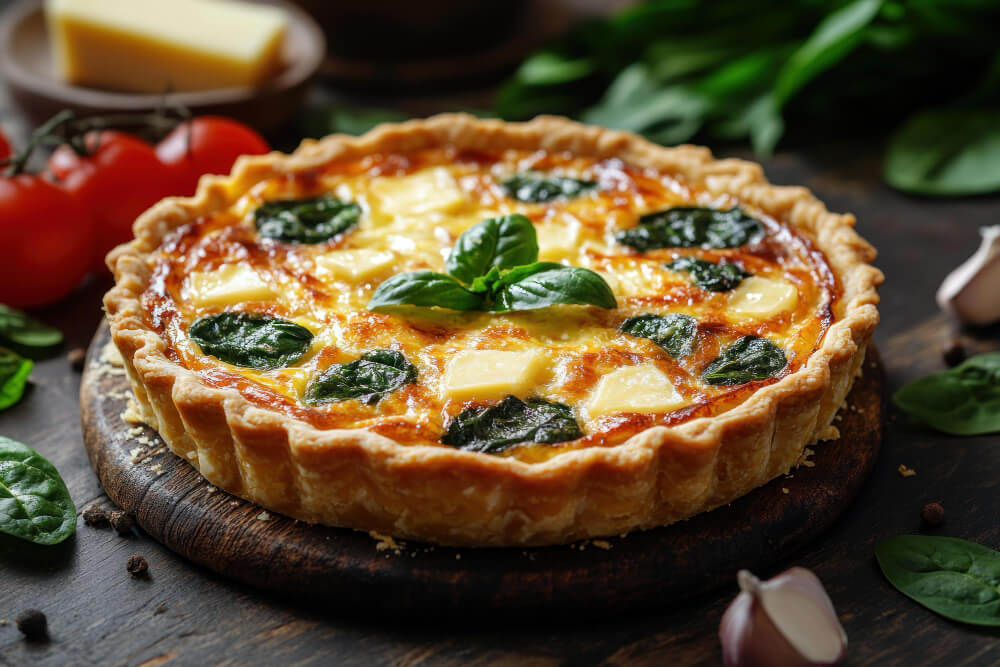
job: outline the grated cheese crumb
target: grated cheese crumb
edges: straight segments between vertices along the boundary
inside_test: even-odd
[[[391,535],[385,535],[375,531],[370,531],[369,536],[376,541],[376,551],[379,552],[390,550],[395,554],[399,555],[402,550],[402,545],[395,540]]]
[[[261,513],[257,515],[256,519],[260,521],[268,521],[271,519],[271,515],[267,512],[261,512]]]
[[[909,477],[916,476],[917,472],[913,469],[909,468],[904,464],[900,464],[898,468],[898,473],[903,477]]]
[[[781,490],[783,494],[787,494],[786,495],[790,493],[790,491],[788,488],[784,487],[783,486]]]
[[[593,540],[591,543],[593,546],[605,550],[610,550],[613,545],[609,542],[605,540]]]

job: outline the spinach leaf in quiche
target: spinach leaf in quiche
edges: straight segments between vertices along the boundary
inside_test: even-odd
[[[51,463],[28,446],[0,435],[0,532],[38,544],[53,545],[63,541],[75,532],[76,522],[76,510],[67,488],[59,473]]]
[[[523,442],[552,443],[573,440],[583,436],[570,406],[535,398],[523,401],[513,396],[508,396],[496,405],[467,408],[451,420],[441,441],[445,444],[461,449],[487,453],[498,453]]]
[[[0,304],[0,341],[17,349],[20,353],[35,357],[31,352],[49,349],[61,344],[63,340],[61,332],[38,321],[19,310]]]
[[[470,290],[453,277],[444,274],[428,271],[418,271],[398,274],[384,281],[377,287],[368,304],[368,310],[379,311],[392,310],[395,306],[406,305],[428,307],[438,307],[461,311],[484,310],[485,295]]]
[[[678,207],[641,216],[638,226],[620,232],[615,236],[618,242],[643,252],[656,249],[676,247],[699,247],[707,249],[733,248],[758,240],[763,236],[764,229],[761,223],[736,207],[725,211],[699,207]]]
[[[231,364],[261,370],[271,370],[292,364],[299,360],[308,349],[314,337],[308,329],[290,321],[262,314],[231,312],[202,316],[192,324],[188,332],[190,338],[201,347],[203,352]]]
[[[263,203],[254,213],[254,221],[259,234],[264,237],[290,243],[314,244],[326,241],[348,230],[359,221],[362,211],[358,204],[351,202],[344,202],[328,194],[310,198],[279,200]]]
[[[621,331],[631,336],[649,339],[674,358],[684,357],[692,352],[696,338],[697,330],[697,319],[688,315],[676,313],[672,313],[663,316],[648,314],[641,315],[628,318],[620,327]]]
[[[535,203],[544,203],[559,198],[572,198],[593,190],[597,189],[598,184],[592,181],[536,172],[525,172],[513,176],[502,182],[501,186],[507,196],[522,202]]]
[[[10,407],[19,401],[24,392],[28,378],[33,367],[33,362],[20,356],[9,350],[0,347],[0,411]]]
[[[909,415],[940,431],[955,435],[977,435],[1000,432],[1000,351],[976,356],[949,370],[925,376],[902,387],[893,397],[893,401]]]
[[[493,300],[492,311],[497,312],[531,310],[559,304],[591,305],[608,309],[617,307],[617,302],[611,289],[600,275],[593,271],[582,267],[572,267],[549,262],[538,262],[525,266],[517,267],[501,275],[493,287],[492,296]]]
[[[743,336],[706,367],[703,373],[704,380],[710,385],[732,385],[743,384],[757,380],[764,380],[772,377],[786,367],[787,361],[784,351],[766,339],[755,336]]]
[[[505,269],[532,263],[537,259],[539,250],[535,228],[528,218],[518,213],[507,216],[483,220],[463,232],[456,242],[446,262],[447,272],[462,282],[468,284],[473,282],[476,278],[487,275],[492,268]]]
[[[1000,626],[1000,552],[970,541],[950,537],[921,535],[900,535],[881,542],[876,547],[875,553],[879,566],[889,582],[901,592],[927,608],[947,618],[964,623],[987,626]]]
[[[681,257],[665,265],[667,268],[676,271],[688,272],[694,284],[707,291],[724,292],[736,288],[743,280],[751,275],[735,264],[717,264],[701,259],[690,257]]]
[[[339,400],[356,399],[373,406],[387,394],[407,384],[415,382],[417,375],[417,368],[406,359],[404,355],[394,350],[379,349],[363,353],[360,359],[348,363],[332,365],[323,371],[306,389],[305,402],[316,405]]]

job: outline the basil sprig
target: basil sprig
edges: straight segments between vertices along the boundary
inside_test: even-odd
[[[460,449],[488,453],[498,453],[523,442],[552,443],[573,440],[583,436],[570,407],[564,404],[534,398],[524,401],[510,395],[496,405],[467,408],[451,420],[441,442]]]
[[[74,533],[76,524],[76,510],[67,488],[59,473],[51,463],[28,446],[0,435],[0,532],[38,544],[51,545],[61,542]]]
[[[507,196],[522,202],[535,203],[544,203],[559,198],[572,198],[593,190],[597,189],[598,184],[592,181],[536,172],[525,172],[513,176],[502,182],[501,186]]]
[[[258,207],[254,213],[255,226],[261,236],[289,243],[299,243],[314,244],[323,242],[350,229],[359,221],[362,211],[358,204],[351,202],[344,202],[328,194],[310,198],[278,200],[267,202]]]
[[[875,552],[877,561],[883,573],[892,585],[916,602],[945,617],[963,623],[986,626],[1000,626],[1000,552],[966,540],[948,537],[921,535],[900,535],[878,543]]]
[[[19,353],[29,356],[35,356],[32,352],[42,353],[63,343],[63,336],[61,332],[38,321],[19,310],[0,304],[0,342],[16,349]]]
[[[686,356],[693,351],[697,330],[697,319],[688,315],[675,313],[671,313],[663,316],[648,314],[641,315],[628,318],[620,327],[621,331],[631,336],[649,339],[673,357],[678,358]]]
[[[979,435],[1000,431],[1000,351],[976,356],[951,369],[920,378],[902,387],[893,397],[894,403],[911,416],[940,431],[955,435]]]
[[[356,399],[371,405],[375,404],[387,394],[407,384],[415,382],[418,370],[399,351],[380,349],[363,353],[360,359],[348,363],[332,365],[323,371],[306,389],[305,402],[316,405],[339,400]]]
[[[289,365],[299,360],[309,347],[314,335],[307,329],[292,322],[268,315],[236,312],[223,312],[201,317],[192,324],[188,332],[190,338],[201,347],[203,352],[231,364],[261,370],[270,370]]]
[[[710,385],[732,385],[743,384],[757,380],[764,380],[772,377],[785,368],[787,361],[784,351],[768,340],[757,336],[743,336],[708,365],[703,372],[703,379]]]
[[[700,207],[678,207],[640,216],[638,226],[617,233],[615,238],[618,242],[643,252],[656,249],[678,247],[698,247],[706,249],[735,248],[760,239],[765,231],[759,221],[737,208],[722,210]]]
[[[9,350],[0,347],[0,410],[4,410],[18,402],[23,395],[27,381],[33,367],[33,362],[20,356]]]
[[[675,271],[688,272],[693,283],[704,290],[716,292],[724,292],[736,288],[743,280],[751,275],[735,264],[717,264],[701,259],[689,257],[681,257],[665,265],[669,269]]]
[[[599,274],[588,269],[547,262],[537,262],[538,248],[536,232],[530,220],[518,213],[508,216],[483,220],[464,232],[457,241],[446,263],[449,275],[428,271],[409,272],[396,275],[380,284],[367,306],[371,310],[380,311],[403,305],[444,308],[463,311],[485,311],[500,312],[535,309],[558,304],[592,305],[604,308],[616,308],[617,303],[611,289]]]

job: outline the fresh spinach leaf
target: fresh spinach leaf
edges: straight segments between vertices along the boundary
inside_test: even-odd
[[[492,311],[499,312],[536,309],[558,304],[590,305],[608,309],[617,308],[617,302],[611,289],[600,275],[593,271],[582,267],[572,267],[549,262],[538,262],[533,264],[515,268],[501,275],[494,288]]]
[[[718,264],[692,257],[680,257],[666,265],[666,268],[676,271],[689,272],[694,283],[706,291],[721,292],[732,290],[740,284],[743,279],[751,275],[735,264]]]
[[[380,349],[363,353],[360,359],[348,363],[332,365],[323,371],[306,389],[305,402],[316,405],[338,400],[357,399],[372,406],[387,394],[416,381],[417,369],[399,351]]]
[[[267,202],[258,207],[254,214],[255,226],[262,237],[274,239],[284,242],[314,244],[326,241],[358,224],[362,211],[357,203],[342,201],[328,194],[311,198],[279,200]]]
[[[0,411],[10,407],[19,401],[24,392],[28,378],[33,367],[33,362],[18,355],[11,351],[0,347]]]
[[[966,540],[948,537],[921,535],[900,535],[881,542],[876,546],[875,555],[882,572],[895,588],[918,603],[947,618],[964,623],[987,626],[1000,626],[1000,552]]]
[[[772,377],[786,367],[787,361],[784,351],[766,339],[755,336],[743,336],[706,367],[703,373],[704,380],[710,385],[732,385],[743,384],[757,380],[764,380]]]
[[[977,435],[1000,432],[1000,351],[976,356],[949,370],[922,377],[902,387],[893,397],[895,404],[911,416],[940,431],[955,435]]]
[[[188,332],[190,338],[201,347],[203,352],[231,364],[261,370],[271,370],[292,364],[299,360],[308,349],[314,337],[308,329],[292,322],[268,315],[236,312],[223,312],[201,317],[192,324]]]
[[[566,405],[535,398],[523,401],[513,396],[507,396],[502,402],[489,406],[467,408],[451,420],[441,441],[445,444],[462,449],[487,453],[498,453],[523,442],[552,443],[573,440],[583,436],[570,407]]]
[[[428,271],[419,271],[398,274],[384,281],[377,287],[368,304],[368,310],[385,311],[401,305],[428,307],[438,307],[462,311],[484,310],[485,295],[469,290],[453,277],[444,274]]]
[[[893,134],[889,142],[883,170],[885,179],[891,186],[907,192],[926,195],[969,195],[987,193],[1000,189],[1000,109],[941,109],[922,112],[909,119]]]
[[[643,252],[655,249],[675,247],[699,247],[709,249],[734,248],[758,240],[763,236],[764,230],[760,222],[737,208],[724,211],[700,207],[678,207],[641,216],[637,227],[621,231],[616,236],[617,241]]]
[[[542,203],[551,201],[558,198],[571,198],[579,196],[583,193],[597,189],[597,182],[561,176],[534,172],[525,172],[511,177],[501,183],[501,187],[508,196],[519,201],[531,203]]]
[[[26,353],[31,349],[43,349],[52,348],[63,343],[63,337],[61,332],[38,321],[19,310],[0,304],[0,341],[18,348],[19,352]]]
[[[686,356],[693,351],[696,338],[698,324],[695,318],[688,315],[676,313],[671,313],[663,316],[648,314],[631,317],[625,320],[620,328],[622,332],[634,337],[645,338],[649,339],[673,357],[678,358]]]
[[[449,256],[446,265],[447,272],[465,284],[470,284],[477,278],[486,276],[492,268],[507,269],[534,262],[537,258],[539,250],[535,228],[528,218],[518,213],[507,216],[487,219],[475,224],[460,235]]]
[[[38,544],[53,545],[63,541],[75,532],[76,522],[76,510],[67,488],[55,467],[48,461],[28,446],[0,435],[0,532]]]

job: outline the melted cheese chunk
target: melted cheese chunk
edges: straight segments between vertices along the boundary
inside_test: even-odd
[[[464,207],[468,201],[466,196],[448,170],[443,167],[436,167],[397,178],[384,178],[373,182],[371,189],[379,201],[381,211],[388,216],[418,216],[433,213],[454,213]]]
[[[618,369],[603,377],[594,391],[588,409],[591,416],[622,413],[658,413],[670,411],[683,406],[686,402],[665,374],[652,364],[645,364]]]
[[[783,280],[777,280],[756,276],[752,276],[742,281],[740,285],[730,293],[727,309],[735,315],[755,319],[767,319],[791,310],[798,304],[798,293],[794,286]]]
[[[545,367],[546,355],[539,349],[523,351],[474,350],[461,351],[454,355],[447,365],[444,381],[444,391],[452,398],[459,401],[475,399],[488,400],[511,394],[522,396],[533,391],[539,372]]]
[[[560,223],[554,223],[544,224],[536,227],[539,247],[539,259],[543,261],[552,261],[557,262],[575,259],[579,253],[580,229],[579,223],[571,222],[566,224]]]
[[[247,301],[268,301],[278,296],[258,273],[247,264],[227,264],[215,271],[207,272],[192,272],[188,278],[186,296],[197,307],[235,305]]]
[[[356,249],[336,251],[317,256],[316,263],[318,267],[336,279],[351,282],[365,281],[385,274],[393,265],[396,259],[393,252],[363,248]]]

